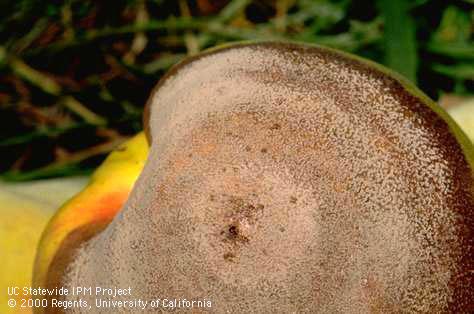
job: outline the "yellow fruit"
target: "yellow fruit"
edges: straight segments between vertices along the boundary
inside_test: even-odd
[[[471,100],[467,100],[457,105],[448,108],[448,112],[451,116],[459,125],[469,138],[470,140],[474,142],[474,98],[469,99]]]
[[[54,275],[55,271],[62,267],[61,260],[57,260],[53,268],[51,265],[61,248],[73,249],[74,245],[78,244],[77,239],[71,240],[73,236],[83,232],[78,239],[86,238],[89,234],[85,230],[89,228],[101,228],[108,224],[125,202],[143,166],[148,154],[148,147],[143,131],[113,151],[99,168],[94,172],[89,183],[85,189],[61,207],[48,224],[41,238],[35,263],[34,272],[34,286],[45,286]]]
[[[30,287],[32,283],[32,272],[35,255],[40,236],[47,222],[61,204],[84,186],[85,178],[70,178],[66,179],[45,180],[34,182],[9,184],[0,182],[0,260],[2,264],[0,268],[0,313],[4,314],[13,313],[31,313],[31,308],[20,308],[20,302],[21,296],[8,296],[8,287]],[[17,306],[9,307],[7,301],[12,298],[16,300]]]

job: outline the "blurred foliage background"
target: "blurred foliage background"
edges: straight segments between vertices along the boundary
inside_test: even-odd
[[[474,83],[473,0],[448,1],[444,0],[281,0],[172,0],[66,0],[62,1],[2,0],[0,6],[0,170],[2,179],[18,181],[91,172],[108,152],[131,135],[141,130],[142,109],[152,88],[168,68],[183,58],[220,43],[239,40],[282,39],[322,44],[351,52],[384,64],[403,74],[434,99],[472,96]]]

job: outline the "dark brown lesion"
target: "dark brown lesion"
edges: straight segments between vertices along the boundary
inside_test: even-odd
[[[226,251],[223,256],[224,260],[227,262],[236,262],[239,253],[239,249],[243,246],[249,243],[250,239],[249,238],[249,234],[243,228],[238,221],[235,221],[230,224],[225,226],[223,231],[221,231],[222,241],[226,246]]]
[[[279,130],[281,129],[281,125],[279,123],[275,123],[271,125],[269,129],[272,130]]]
[[[230,196],[228,201],[230,210],[227,214],[227,218],[236,219],[238,220],[244,218],[251,224],[253,224],[257,221],[258,217],[262,214],[265,207],[263,204],[257,202],[247,201],[240,197]]]
[[[263,212],[265,207],[263,204],[256,202],[248,201],[241,197],[229,196],[224,195],[225,199],[225,205],[227,208],[224,218],[224,226],[220,233],[222,241],[226,244],[228,244],[234,249],[235,249],[250,242],[257,223]],[[232,252],[235,258],[236,253]]]
[[[249,242],[249,238],[244,234],[240,226],[239,227],[239,222],[236,222],[231,224],[226,228],[227,230],[222,232],[225,236],[226,240],[227,240],[234,243],[245,243]]]
[[[233,252],[225,252],[223,256],[224,260],[229,261],[227,262],[231,262],[235,261],[236,256],[235,255]]]

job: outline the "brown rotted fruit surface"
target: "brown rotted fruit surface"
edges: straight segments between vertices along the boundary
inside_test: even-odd
[[[58,281],[65,286],[131,286],[134,297],[153,299],[159,296],[213,300],[212,313],[473,313],[474,307],[473,178],[469,160],[473,155],[464,138],[443,112],[434,112],[434,104],[416,90],[373,64],[324,48],[288,44],[262,43],[230,46],[213,50],[188,60],[172,69],[161,81],[150,97],[145,124],[150,143],[150,155],[130,197],[120,213],[111,223],[77,251]]]

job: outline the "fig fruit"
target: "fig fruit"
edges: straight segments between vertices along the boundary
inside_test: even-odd
[[[48,286],[130,288],[133,298],[145,300],[176,299],[175,311],[190,311],[183,299],[212,303],[212,307],[193,310],[226,313],[474,313],[473,154],[471,143],[445,112],[409,83],[379,65],[341,52],[316,46],[272,42],[236,44],[210,50],[177,65],[162,78],[149,98],[144,125],[150,148],[147,161],[128,199],[115,218],[87,224],[57,238],[53,235],[42,243],[55,242],[52,262],[43,264],[37,284]],[[68,296],[67,301],[87,300],[94,307],[97,296]],[[148,312],[167,310],[155,307]],[[70,312],[82,312],[79,307]]]

